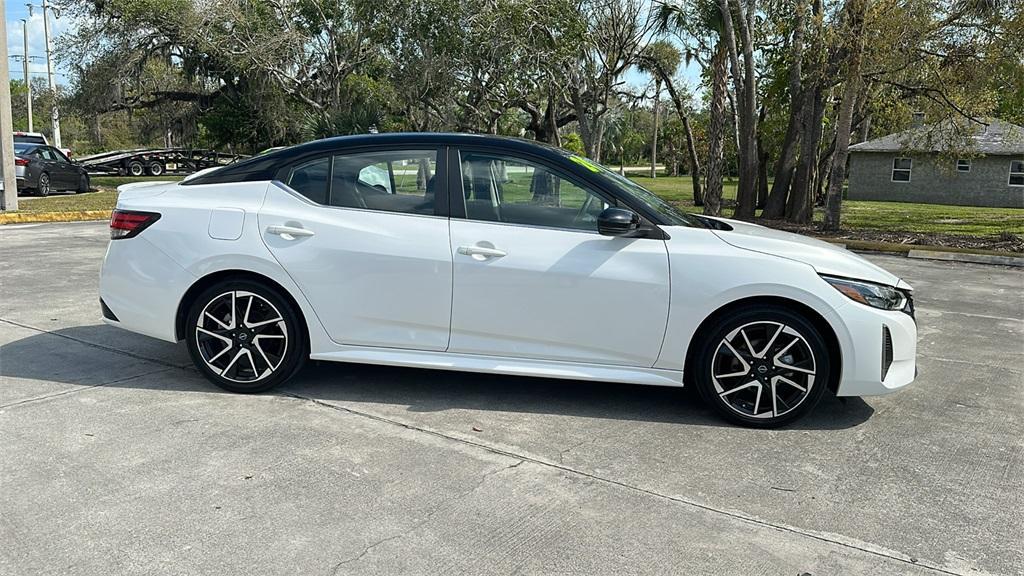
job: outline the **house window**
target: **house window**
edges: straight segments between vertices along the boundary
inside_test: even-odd
[[[1024,161],[1020,160],[1013,160],[1010,164],[1009,179],[1008,184],[1011,186],[1024,186]]]
[[[912,158],[894,158],[891,181],[896,182],[911,182]]]
[[[971,168],[971,161],[968,159],[957,159],[956,170],[959,172],[970,172]]]

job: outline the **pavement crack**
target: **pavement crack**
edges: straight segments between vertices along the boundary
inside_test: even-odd
[[[565,449],[560,451],[558,455],[559,464],[564,465],[564,458],[567,454],[580,447],[586,444],[593,442],[593,439],[587,439],[579,442]]]
[[[178,364],[164,360],[153,358],[116,348],[99,344],[58,332],[3,318],[0,318],[0,322],[66,339],[88,346],[137,359],[152,363],[175,368],[187,368],[191,366],[190,364]]]
[[[168,371],[174,367],[163,367],[155,370],[96,384],[88,385],[83,385],[77,388],[42,395],[20,400],[6,404],[0,406],[0,410],[4,410],[14,407],[38,402],[59,397],[78,393],[138,378]]]
[[[514,467],[524,462],[528,462],[567,473],[643,494],[764,528],[785,532],[904,564],[952,576],[963,576],[964,572],[957,572],[903,553],[841,535],[813,530],[766,520],[745,512],[721,508],[684,497],[665,493],[573,468],[563,464],[498,448],[472,439],[463,438],[434,430],[292,392],[283,392],[282,395],[309,402],[333,410],[354,415],[481,449],[491,453],[517,459],[523,461],[509,467]],[[390,537],[368,547],[374,547],[416,529],[422,523],[398,535]],[[341,561],[332,573],[336,573],[336,569],[359,558]],[[484,483],[486,475],[474,490]]]
[[[364,547],[358,554],[342,560],[333,566],[330,572],[331,576],[337,575],[339,570],[345,566],[359,561],[372,550],[387,543],[401,538],[416,531],[427,524],[439,513],[454,504],[472,495],[484,485],[488,479],[496,475],[518,467],[524,463],[525,459],[519,459],[514,463],[488,471],[481,475],[478,482],[471,488],[444,500],[437,505],[425,516],[418,522],[396,534],[378,540]]]

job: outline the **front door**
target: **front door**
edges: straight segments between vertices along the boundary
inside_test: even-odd
[[[642,367],[651,367],[658,357],[666,326],[669,302],[669,276],[667,248],[659,239],[605,237],[597,233],[597,214],[614,202],[549,166],[531,160],[490,153],[462,151],[460,162],[464,190],[452,193],[453,201],[466,203],[466,218],[451,219],[451,245],[454,267],[450,352]]]
[[[312,304],[331,339],[341,344],[441,351],[448,346],[451,305],[452,264],[443,171],[445,151],[431,148],[339,152],[312,159],[292,169],[283,183],[271,185],[258,219],[266,245]]]

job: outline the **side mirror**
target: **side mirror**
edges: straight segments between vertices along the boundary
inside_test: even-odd
[[[630,237],[636,235],[640,229],[640,219],[639,215],[629,210],[613,207],[609,207],[602,211],[598,216],[598,230],[601,235],[610,236]]]

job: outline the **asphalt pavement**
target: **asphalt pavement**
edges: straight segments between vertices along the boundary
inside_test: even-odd
[[[222,393],[192,369],[185,348],[103,326],[96,296],[99,265],[108,240],[106,223],[0,226],[0,575],[216,574],[220,575],[569,574],[594,575],[683,574],[1024,574],[1024,271],[995,266],[868,256],[915,285],[919,325],[919,380],[895,395],[864,399],[827,397],[812,415],[787,430],[757,431],[726,425],[684,390],[337,364],[310,365],[285,389],[255,397]]]

